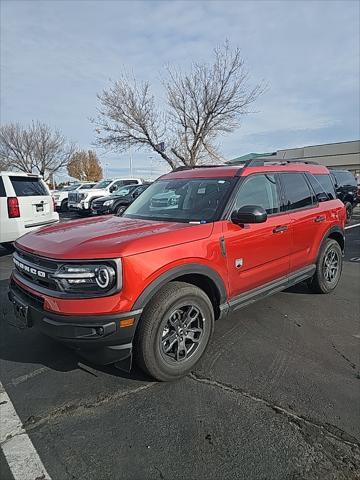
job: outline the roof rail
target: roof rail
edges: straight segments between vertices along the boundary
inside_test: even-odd
[[[174,169],[173,172],[177,172],[179,171],[195,169],[206,168],[212,168],[223,167],[227,167],[231,165],[223,164],[219,164],[217,165],[204,165],[186,166],[181,166]]]
[[[282,159],[276,160],[258,159],[254,158],[256,159],[251,159],[245,162],[244,163],[244,167],[242,168],[249,167],[259,166],[272,165],[285,165],[293,163],[308,164],[320,165],[317,163],[319,162],[304,160],[298,159],[288,160]]]

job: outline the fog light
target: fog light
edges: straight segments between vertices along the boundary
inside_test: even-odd
[[[104,329],[103,327],[99,327],[97,328],[96,329],[96,333],[101,336],[104,334]]]

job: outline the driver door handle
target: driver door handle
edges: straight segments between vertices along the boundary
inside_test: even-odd
[[[314,220],[314,222],[318,223],[324,221],[325,221],[325,216],[317,216]]]
[[[282,232],[287,230],[288,228],[288,226],[286,225],[280,225],[282,226],[278,226],[273,229],[273,233],[282,233]]]

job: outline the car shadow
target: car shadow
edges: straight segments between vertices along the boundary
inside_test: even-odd
[[[300,294],[304,294],[308,295],[311,293],[306,283],[307,282],[302,282],[295,285],[294,285],[283,291],[285,293]]]
[[[97,373],[104,373],[116,377],[120,377],[125,379],[150,382],[154,381],[134,364],[130,372],[123,371],[113,365],[105,366],[95,365],[83,358],[71,349],[32,328],[22,329],[17,328],[13,323],[14,319],[13,308],[7,297],[7,289],[8,281],[4,280],[0,282],[0,359],[9,362],[24,364],[40,365],[56,371],[65,372],[69,372],[75,370],[81,370],[86,372],[90,375],[97,376]],[[6,372],[2,371],[2,376],[6,376]]]

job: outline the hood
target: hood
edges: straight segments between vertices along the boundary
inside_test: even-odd
[[[94,204],[95,202],[98,203],[102,203],[108,200],[113,200],[115,197],[108,195],[107,196],[103,196],[99,197],[94,200]]]
[[[107,196],[103,196],[95,199],[94,202],[99,203],[104,203],[105,201],[112,200],[123,200],[126,202],[130,202],[128,201],[133,200],[133,197],[130,195],[123,196],[117,195],[109,195]]]
[[[183,223],[143,220],[112,216],[105,216],[71,221],[48,227],[26,234],[16,241],[16,246],[27,251],[49,258],[60,259],[75,259],[114,258],[127,256],[168,247],[184,243],[198,241],[211,235],[213,223],[198,225]]]
[[[87,189],[82,189],[77,192],[82,193],[99,193],[106,194],[107,192],[107,190],[105,189],[98,189],[91,188]]]

